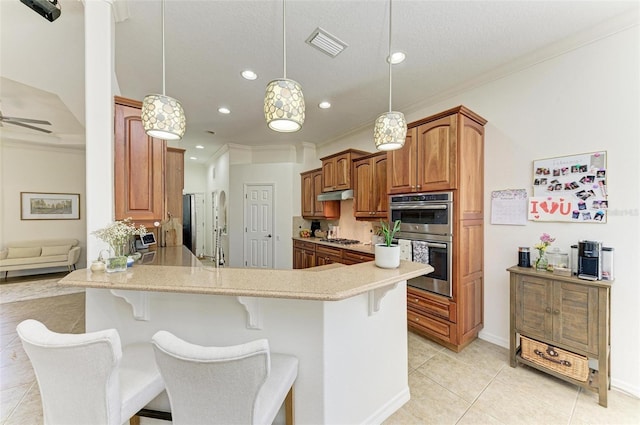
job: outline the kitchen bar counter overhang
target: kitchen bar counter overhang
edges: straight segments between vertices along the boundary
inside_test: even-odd
[[[86,287],[86,332],[115,327],[124,344],[150,341],[154,333],[163,328],[193,343],[211,346],[228,346],[262,338],[268,339],[271,351],[295,355],[300,360],[294,400],[296,424],[380,424],[409,400],[406,298],[406,280],[431,271],[431,266],[403,261],[398,269],[379,269],[371,262],[347,266],[334,264],[305,270],[219,269],[203,267],[195,261],[196,266],[136,265],[125,272],[108,274],[79,269],[61,280],[61,284]],[[156,410],[169,410],[169,404],[165,393],[147,407]],[[160,248],[159,258],[170,257],[168,250]],[[280,414],[274,423],[282,423]]]
[[[62,285],[92,288],[161,292],[260,297],[328,301],[338,301],[431,272],[433,268],[429,265],[403,261],[398,269],[384,269],[376,267],[372,261],[349,266],[335,267],[311,273],[306,270],[253,269],[221,268],[198,266],[194,267],[137,265],[124,272],[115,273],[93,272],[88,269],[76,270],[59,281]]]

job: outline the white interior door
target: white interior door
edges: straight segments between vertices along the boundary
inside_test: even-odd
[[[272,184],[265,184],[263,185],[245,185],[245,218],[244,263],[246,267],[255,268],[273,268],[274,236],[274,227],[273,196],[274,188]]]

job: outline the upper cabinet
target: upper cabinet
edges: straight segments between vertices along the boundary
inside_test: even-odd
[[[322,166],[323,186],[321,191],[328,192],[340,190],[353,189],[351,176],[352,168],[352,160],[368,154],[368,152],[361,151],[353,149],[349,149],[323,158],[321,158]]]
[[[477,141],[483,139],[485,120],[463,106],[460,106],[410,124],[404,148],[394,151],[388,152],[389,165],[388,170],[388,189],[390,194],[437,191],[458,189],[464,176],[460,175],[460,170],[467,170],[483,166],[478,161],[483,160],[482,152],[473,148],[478,145]]]
[[[388,161],[386,152],[382,152],[355,159],[353,162],[354,214],[355,218],[386,219],[388,215],[387,176],[387,165]]]
[[[164,218],[165,192],[164,170],[166,146],[166,141],[150,137],[146,134],[141,121],[141,102],[119,97],[115,97],[114,161],[115,219],[120,220],[130,217],[135,223],[160,221]]]
[[[317,195],[322,194],[322,184],[323,178],[322,169],[316,169],[301,173],[301,214],[304,218],[311,219],[319,219],[338,218],[340,215],[340,206],[339,201],[328,201],[322,202],[317,200]]]

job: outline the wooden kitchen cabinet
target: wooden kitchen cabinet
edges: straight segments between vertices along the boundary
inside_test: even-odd
[[[478,151],[475,149],[484,137],[484,128],[485,120],[463,106],[460,106],[409,124],[405,146],[398,150],[388,152],[389,163],[387,180],[389,194],[402,194],[416,192],[427,192],[457,189],[470,169],[476,169]]]
[[[460,106],[410,124],[405,145],[402,149],[388,152],[387,178],[389,194],[451,190],[453,197],[453,222],[451,252],[451,298],[408,286],[408,328],[435,341],[456,352],[460,351],[477,337],[483,326],[484,302],[484,126],[486,120],[463,106]]]
[[[342,190],[352,189],[352,160],[370,153],[362,151],[350,149],[322,158],[322,175],[323,181],[322,192],[328,192]]]
[[[153,227],[153,222],[163,220],[165,211],[165,181],[164,169],[165,163],[166,141],[150,137],[145,133],[141,119],[141,110],[142,102],[116,97],[115,101],[114,162],[114,173],[115,219],[120,220],[131,217],[133,222]]]
[[[353,251],[344,249],[342,255],[342,263],[346,265],[356,264],[364,262],[374,261],[375,259],[374,254],[364,253],[357,251]]]
[[[316,245],[316,265],[319,266],[335,263],[342,263],[342,249],[323,245]]]
[[[388,215],[387,174],[387,152],[382,152],[363,157],[353,160],[353,178],[354,200],[353,205],[355,218],[374,219],[387,219]]]
[[[180,223],[182,223],[183,211],[183,198],[182,198],[184,186],[184,149],[175,148],[171,147],[167,147],[166,158],[166,201],[165,208],[166,212],[165,217],[172,217],[179,218]]]
[[[293,240],[293,269],[301,269],[313,267],[316,265],[315,256],[315,248],[316,244],[309,242],[297,240]]]
[[[318,201],[316,196],[322,193],[322,184],[323,178],[322,169],[314,169],[301,174],[301,215],[307,219],[330,219],[339,218],[340,214],[340,201]]]
[[[374,260],[374,254],[370,253],[340,248],[341,247],[327,245],[305,240],[293,239],[293,269],[299,269],[335,263],[339,263],[347,265],[355,264]]]
[[[548,272],[514,266],[508,269],[510,273],[510,363],[513,368],[520,362],[587,389],[598,392],[601,406],[607,406],[607,391],[610,385],[610,295],[611,281],[588,281],[570,277],[559,276]],[[585,382],[579,381],[521,357],[518,347],[518,335],[527,337],[596,360],[599,369],[590,371],[590,378]]]

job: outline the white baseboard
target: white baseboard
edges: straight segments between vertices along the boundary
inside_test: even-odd
[[[497,345],[505,348],[509,349],[509,340],[505,338],[497,336],[498,335],[491,334],[487,332],[481,331],[479,334],[479,338],[486,341]]]
[[[394,413],[410,400],[410,392],[408,386],[402,391],[400,392],[381,407],[361,423],[364,425],[380,424],[390,417]]]

